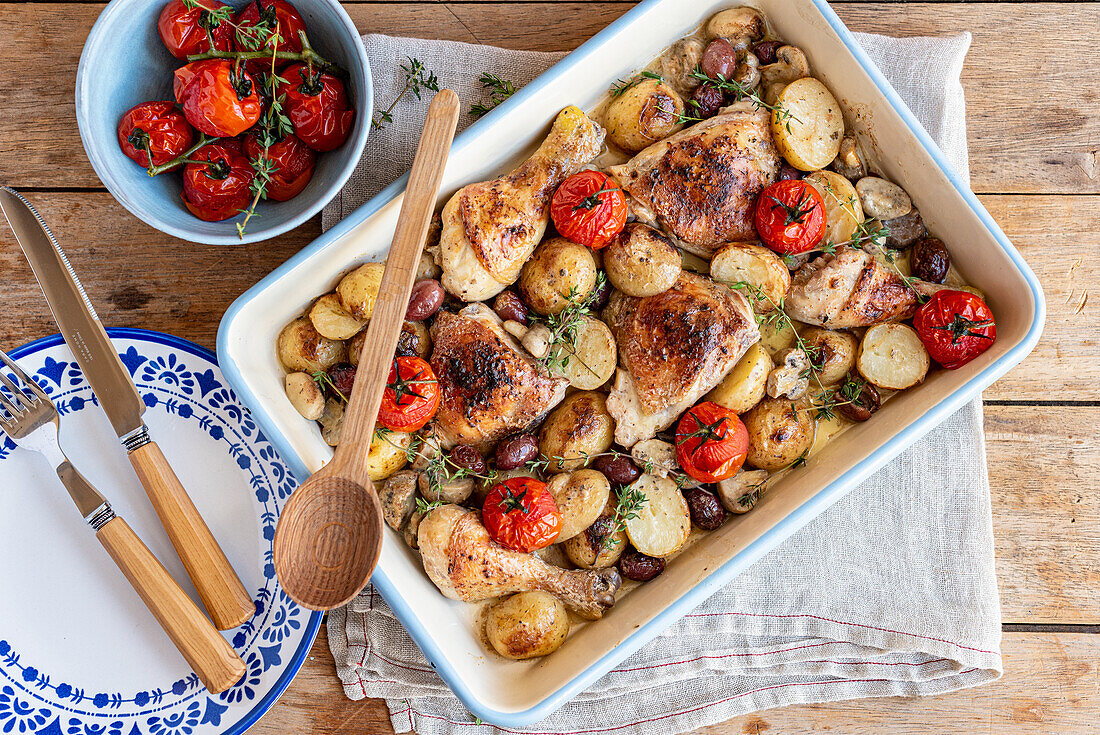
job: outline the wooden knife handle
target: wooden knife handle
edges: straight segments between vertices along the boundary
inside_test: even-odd
[[[123,519],[116,516],[97,531],[97,538],[126,577],[172,641],[205,686],[213,693],[224,691],[240,681],[246,670],[245,663],[231,646],[214,627]]]
[[[233,629],[246,621],[255,613],[255,606],[250,596],[157,444],[149,442],[130,452],[129,458],[150,500],[216,627],[221,630]]]

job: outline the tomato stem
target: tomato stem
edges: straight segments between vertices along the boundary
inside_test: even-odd
[[[191,62],[209,59],[248,60],[266,60],[272,58],[299,62],[317,66],[324,71],[343,78],[348,76],[344,70],[320,56],[310,45],[304,31],[299,31],[299,37],[302,43],[302,52],[280,51],[272,52],[264,50],[252,51],[227,51],[213,50],[206,52],[187,56],[187,62]]]
[[[151,177],[161,174],[182,164],[197,162],[204,163],[208,163],[205,161],[194,161],[189,157],[204,146],[222,139],[220,138],[208,137],[204,134],[200,134],[200,140],[186,151],[179,156],[168,161],[158,166],[151,166],[147,168],[148,175]]]

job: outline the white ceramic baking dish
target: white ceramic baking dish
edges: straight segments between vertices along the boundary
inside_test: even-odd
[[[424,574],[418,558],[397,534],[387,531],[379,566],[372,580],[439,674],[476,716],[503,726],[523,726],[542,719],[646,643],[1013,367],[1030,352],[1041,335],[1045,306],[1037,278],[824,0],[751,0],[769,18],[779,36],[806,51],[814,71],[847,106],[847,121],[877,158],[873,166],[909,191],[933,232],[945,236],[961,274],[985,292],[998,320],[998,339],[992,348],[960,371],[935,371],[926,383],[889,401],[872,420],[841,433],[797,472],[788,474],[750,513],[736,517],[673,560],[663,575],[631,592],[599,622],[581,626],[555,654],[532,662],[510,662],[485,652],[465,605],[444,598]],[[405,183],[402,178],[241,296],[226,313],[217,339],[222,371],[296,474],[302,479],[332,456],[313,422],[304,421],[287,401],[274,348],[277,332],[316,296],[332,289],[344,272],[359,262],[385,259]],[[457,138],[444,177],[440,206],[459,186],[499,175],[535,149],[558,110],[571,103],[592,110],[613,81],[647,65],[671,43],[690,33],[716,10],[738,4],[736,0],[649,0],[638,5]]]

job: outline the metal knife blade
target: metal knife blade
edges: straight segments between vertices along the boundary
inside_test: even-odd
[[[0,187],[0,206],[34,272],[61,333],[120,439],[145,428],[142,419],[145,407],[128,372],[125,368],[65,255],[39,214],[23,196],[7,187]]]

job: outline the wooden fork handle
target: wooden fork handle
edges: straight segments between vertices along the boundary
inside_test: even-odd
[[[214,627],[123,519],[116,516],[97,531],[97,538],[137,592],[145,604],[202,682],[212,694],[224,691],[238,682],[245,673],[246,667],[239,655]]]
[[[218,629],[225,630],[235,628],[249,619],[255,613],[255,606],[249,594],[159,447],[155,442],[149,442],[129,452],[129,458],[159,518],[201,598],[204,606]]]

